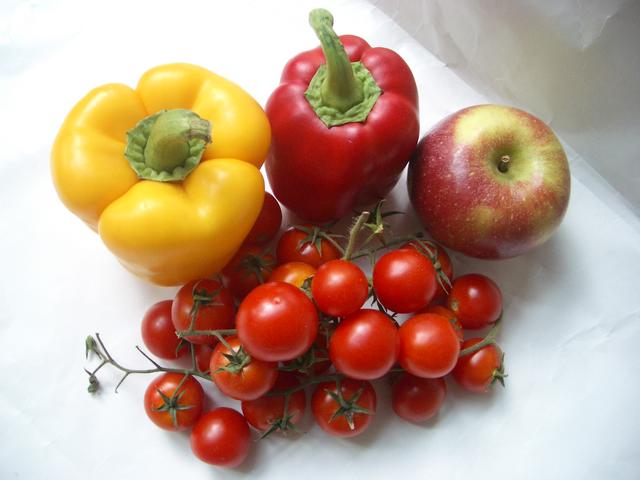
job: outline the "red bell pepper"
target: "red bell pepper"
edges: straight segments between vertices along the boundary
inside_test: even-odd
[[[310,22],[321,43],[321,47],[299,54],[287,63],[281,77],[281,83],[268,100],[266,111],[272,127],[272,144],[265,168],[273,191],[279,201],[301,218],[315,222],[329,221],[351,214],[355,206],[371,203],[385,196],[395,185],[417,143],[419,132],[417,87],[409,67],[399,55],[387,48],[373,48],[362,38],[349,35],[338,37],[333,30],[333,18],[327,10],[317,9],[310,13]]]

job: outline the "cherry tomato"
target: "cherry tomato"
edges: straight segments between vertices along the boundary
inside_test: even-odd
[[[450,322],[445,318],[436,314],[425,313],[416,315],[405,322],[399,329],[400,341],[399,363],[407,372],[422,378],[435,378],[444,376],[455,367],[460,349],[459,339]]]
[[[498,347],[494,344],[490,344],[473,353],[465,355],[460,357],[453,371],[453,376],[457,383],[468,390],[477,393],[484,393],[489,391],[492,384],[497,380],[503,385],[504,371],[502,353]],[[468,348],[482,341],[482,338],[473,338],[463,342],[462,349]]]
[[[360,434],[365,431],[370,424],[375,413],[377,400],[375,392],[370,382],[345,378],[338,382],[330,382],[320,383],[316,388],[312,396],[311,402],[312,412],[317,423],[325,432],[338,437],[352,437]],[[341,401],[340,404],[333,395],[338,395]]]
[[[248,353],[254,358],[266,361],[284,361],[291,360],[305,353],[311,346],[316,338],[318,330],[318,317],[316,309],[312,302],[301,290],[287,283],[279,282],[271,282],[255,288],[244,300],[239,307],[236,318],[237,330],[240,341]]]
[[[270,275],[275,265],[275,260],[272,254],[265,252],[261,247],[253,246],[244,246],[238,251],[221,272],[225,282],[235,299],[241,300],[252,290],[259,285],[265,282]]]
[[[446,394],[446,384],[443,378],[422,378],[403,372],[394,382],[392,386],[392,408],[397,415],[405,420],[412,422],[423,422],[433,417],[438,411],[444,401]]]
[[[316,272],[316,269],[312,266],[302,262],[288,262],[276,267],[270,275],[268,279],[269,282],[276,282],[276,281],[288,283],[299,288],[301,287],[306,279],[313,276]]]
[[[328,261],[319,267],[312,281],[311,287],[313,297],[319,310],[328,315],[339,317],[344,317],[359,310],[369,296],[369,285],[365,274],[357,265],[346,260],[339,259]]]
[[[190,437],[191,448],[196,457],[209,464],[224,467],[235,467],[242,463],[247,456],[251,445],[251,435],[249,427],[244,417],[238,412],[230,408],[220,407],[203,414],[193,428]]]
[[[294,227],[292,227],[283,233],[278,242],[276,249],[276,256],[279,264],[296,261],[303,262],[308,264],[316,268],[327,261],[340,258],[342,254],[335,246],[325,239],[319,238],[313,238],[313,234],[309,234]],[[314,226],[305,226],[304,228],[314,229]]]
[[[449,309],[443,306],[439,305],[430,305],[423,309],[418,313],[432,313],[440,315],[448,319],[452,325],[461,343],[464,339],[464,335],[462,326],[454,313]]]
[[[172,300],[165,300],[156,303],[147,310],[143,318],[141,326],[141,333],[144,344],[151,353],[160,358],[169,360],[173,360],[188,355],[189,349],[187,345],[181,345],[181,341],[176,335],[176,331],[171,319]]]
[[[412,249],[398,249],[385,254],[376,262],[373,272],[373,285],[377,298],[384,307],[399,313],[410,313],[415,312],[427,306],[435,294],[437,285],[436,272],[430,260],[424,255]]]
[[[250,425],[259,430],[264,432],[277,428],[286,430],[298,424],[303,418],[306,408],[306,396],[303,388],[289,395],[287,406],[287,414],[284,418],[285,396],[264,396],[254,400],[246,401],[241,402],[243,414]],[[300,382],[295,375],[289,372],[280,372],[278,378],[272,391],[280,391],[299,386]]]
[[[435,258],[431,258],[433,264],[436,271],[438,283],[435,294],[431,302],[434,303],[439,303],[445,301],[449,291],[450,291],[450,286],[453,281],[453,266],[450,257],[444,248],[438,244],[430,242],[425,246],[433,252]],[[413,242],[411,242],[403,246],[402,248],[413,248],[420,252],[424,252],[424,247]]]
[[[193,330],[231,329],[234,325],[234,308],[233,299],[228,289],[224,288],[219,281],[211,279],[202,279],[187,283],[178,291],[172,306],[172,320],[175,330],[179,331],[188,330],[193,323]],[[215,337],[204,335],[192,335],[185,338],[192,343],[199,344],[215,344]]]
[[[207,345],[195,345],[196,368],[201,372],[205,373],[210,371],[210,362],[212,354],[214,350],[211,346]]]
[[[377,310],[363,309],[343,319],[334,332],[329,341],[329,352],[330,358],[337,371],[355,379],[369,380],[381,377],[389,371],[397,359],[399,350],[399,340],[398,329],[391,319],[386,315]]]
[[[481,329],[497,321],[502,311],[502,295],[498,286],[489,278],[480,274],[468,274],[459,277],[454,280],[450,294],[447,300],[447,305],[455,314],[464,329]]]
[[[147,388],[144,397],[144,405],[146,413],[153,423],[163,429],[171,431],[183,430],[192,426],[200,416],[203,407],[204,395],[203,389],[199,382],[193,377],[189,375],[185,380],[185,375],[178,373],[164,373],[152,381]]]
[[[244,245],[262,245],[266,244],[275,237],[280,228],[282,220],[282,211],[278,202],[269,192],[265,192],[263,205],[258,217],[251,230],[245,239]]]
[[[229,337],[225,339],[231,350],[221,342],[216,345],[210,360],[210,368],[212,380],[221,391],[228,396],[240,400],[252,400],[260,397],[272,388],[278,376],[277,363],[267,362],[248,357],[242,348],[238,337]],[[229,359],[228,355],[235,356],[235,360]]]

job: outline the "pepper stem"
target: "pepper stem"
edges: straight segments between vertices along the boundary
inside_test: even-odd
[[[191,111],[183,109],[175,109],[162,111],[147,117],[141,121],[131,130],[127,134],[127,145],[125,151],[125,155],[140,178],[161,181],[176,181],[183,180],[197,165],[200,161],[207,144],[211,142],[211,124]]]
[[[155,170],[171,172],[178,166],[182,166],[190,154],[189,139],[198,138],[206,142],[210,141],[209,132],[209,123],[188,110],[170,110],[161,114],[151,128],[150,134],[144,151],[145,163]]]
[[[333,29],[333,17],[330,12],[324,9],[315,9],[310,12],[309,21],[319,40],[326,60],[326,76],[322,84],[320,92],[324,104],[340,111],[345,112],[355,105],[363,101],[364,96],[362,83],[356,80],[352,65],[339,38]]]

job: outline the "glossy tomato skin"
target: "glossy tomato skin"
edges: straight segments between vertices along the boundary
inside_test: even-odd
[[[476,393],[485,393],[489,391],[490,387],[494,380],[494,374],[501,368],[502,362],[502,353],[496,345],[492,344],[484,347],[473,353],[466,355],[460,357],[453,371],[453,377],[457,383],[467,390]],[[463,342],[462,349],[468,348],[482,341],[482,338],[473,338]]]
[[[432,262],[439,277],[445,276],[446,278],[441,278],[439,279],[435,294],[430,303],[439,304],[445,301],[450,289],[449,285],[453,282],[454,274],[452,261],[445,249],[441,245],[431,242],[429,242],[426,247],[432,249],[435,257]],[[411,242],[400,248],[413,248],[419,252],[423,252],[423,247],[415,243],[417,242]]]
[[[338,388],[337,382],[327,382],[318,384],[312,396],[311,403],[312,412],[317,424],[327,433],[334,436],[346,438],[356,436],[364,432],[370,424],[376,411],[377,399],[375,391],[370,382],[345,378],[339,382],[341,394],[346,401],[351,400],[362,389],[360,396],[356,403],[360,407],[367,409],[369,413],[353,413],[353,420],[354,428],[352,429],[344,416],[339,416],[332,418],[340,406],[328,392],[338,393]]]
[[[210,363],[212,354],[214,350],[211,346],[207,345],[195,345],[196,366],[199,371],[205,373],[210,371]]]
[[[238,338],[248,353],[254,358],[266,361],[286,361],[291,360],[305,353],[311,346],[315,340],[318,332],[318,315],[315,307],[309,298],[299,289],[287,283],[279,282],[270,282],[256,288],[246,297],[239,307],[236,319]]]
[[[234,298],[241,300],[252,290],[261,284],[265,282],[270,275],[275,265],[275,259],[271,253],[265,252],[263,248],[253,245],[240,247],[240,249],[223,269],[221,273],[224,281]]]
[[[459,339],[450,322],[445,318],[439,315],[426,313],[417,315],[407,320],[400,328],[400,343],[399,362],[403,369],[416,376],[423,378],[435,378],[442,377],[450,372],[455,366],[460,350],[460,344]]]
[[[284,412],[284,407],[285,401],[284,396],[263,396],[257,399],[248,401],[243,401],[241,405],[243,414],[250,425],[259,430],[264,432],[270,429],[275,421],[282,419]],[[299,424],[303,417],[306,409],[306,395],[304,389],[302,389],[290,394],[287,409],[287,415],[290,416],[289,422],[294,425]],[[300,382],[295,374],[289,372],[280,372],[272,391],[281,391],[299,386]]]
[[[154,355],[162,359],[173,360],[186,356],[189,352],[189,348],[184,346],[179,349],[180,341],[176,334],[171,315],[172,304],[173,300],[165,300],[153,304],[146,312],[143,318],[141,326],[141,335],[144,343],[148,350]]]
[[[284,232],[277,243],[276,252],[276,256],[278,264],[282,264],[296,261],[306,263],[316,268],[322,264],[332,260],[341,258],[341,254],[337,248],[325,239],[322,239],[320,243],[320,251],[312,242],[306,241],[308,234],[293,227]]]
[[[366,275],[356,264],[346,260],[339,259],[328,261],[319,267],[312,281],[311,288],[313,297],[319,310],[328,315],[339,317],[344,317],[359,310],[369,296],[369,285]]]
[[[430,260],[424,255],[412,249],[398,249],[385,254],[376,262],[373,272],[373,286],[377,297],[384,307],[398,313],[413,313],[427,306],[435,294],[437,285],[436,272]]]
[[[395,413],[401,418],[410,422],[423,422],[435,416],[445,399],[446,395],[446,384],[443,378],[422,378],[403,372],[394,381],[392,388],[392,407]]]
[[[448,319],[452,325],[461,343],[464,341],[464,334],[462,326],[456,316],[455,313],[446,307],[441,305],[430,305],[423,309],[418,313],[432,313],[440,315]]]
[[[177,406],[188,406],[192,408],[176,410],[176,424],[174,424],[170,412],[160,410],[166,403],[159,391],[170,398],[174,395],[178,386],[185,376],[179,373],[164,373],[153,380],[146,389],[144,400],[145,411],[150,420],[160,428],[171,431],[183,430],[192,426],[199,418],[203,409],[204,393],[202,386],[194,377],[190,376],[183,382],[176,396],[183,392],[178,400]]]
[[[351,378],[363,380],[369,380],[379,378],[386,374],[396,362],[399,351],[399,339],[398,328],[388,316],[377,310],[367,309],[362,309],[343,319],[334,332],[329,341],[329,352],[330,358],[337,371],[342,373]]]
[[[447,300],[447,306],[455,313],[464,329],[481,329],[497,321],[502,313],[502,295],[498,286],[489,278],[480,274],[468,274],[459,277],[454,280],[450,294]]]
[[[301,262],[288,262],[278,266],[273,270],[268,279],[269,282],[282,282],[291,284],[299,288],[303,285],[304,281],[316,273],[316,268],[308,264]]]
[[[249,427],[243,416],[238,412],[230,408],[220,407],[202,414],[199,420],[192,429],[190,437],[191,448],[194,454],[202,461],[209,464],[222,467],[235,467],[241,464],[249,453],[251,442],[251,435]]]
[[[210,360],[210,369],[213,382],[225,395],[238,400],[252,400],[260,397],[270,390],[276,381],[278,376],[277,364],[272,362],[266,362],[251,358],[250,362],[237,372],[223,371],[218,371],[218,369],[229,366],[230,360],[225,356],[239,351],[241,346],[239,339],[235,337],[229,337],[224,340],[232,350],[229,349],[221,342],[216,345]]]
[[[224,288],[222,284],[216,280],[210,279],[200,279],[185,284],[177,293],[172,306],[172,321],[176,331],[188,330],[192,321],[191,316],[194,305],[194,293],[201,292],[211,297],[211,304],[200,304],[195,317],[194,330],[230,329],[234,327],[234,305],[232,296],[228,289]],[[212,344],[216,341],[214,337],[203,335],[192,335],[185,338],[192,343],[199,344]]]
[[[269,192],[265,192],[263,205],[258,217],[251,230],[245,239],[244,245],[265,245],[275,237],[279,230],[282,222],[282,211],[280,206],[276,199]]]

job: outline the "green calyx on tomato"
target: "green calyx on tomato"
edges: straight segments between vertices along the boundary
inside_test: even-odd
[[[333,16],[325,9],[315,9],[310,12],[309,21],[320,41],[326,63],[320,66],[311,81],[305,95],[306,99],[322,122],[328,127],[346,124],[352,122],[364,122],[380,96],[382,91],[369,71],[361,62],[351,62],[339,38],[333,29]]]
[[[504,369],[504,355],[496,343],[490,336],[491,332],[485,339],[479,338],[473,338],[465,341],[462,345],[464,348],[453,372],[453,377],[457,383],[467,390],[476,393],[486,393],[495,382],[499,382],[504,388],[504,379],[506,376]],[[490,343],[487,342],[487,337],[490,337]],[[471,352],[463,355],[464,352]]]
[[[238,264],[237,269],[245,276],[255,276],[260,284],[265,283],[266,279],[265,274],[268,275],[276,264],[274,260],[266,256],[249,254]]]
[[[298,412],[289,412],[289,405],[291,397],[291,394],[287,394],[282,397],[284,403],[282,416],[273,419],[269,422],[271,426],[260,436],[260,440],[265,438],[274,432],[279,431],[285,433],[292,431],[300,434],[300,430],[294,422],[294,419],[298,417]]]
[[[226,365],[218,368],[211,373],[213,374],[221,372],[226,372],[236,374],[240,374],[244,368],[250,364],[252,360],[250,355],[240,345],[237,350],[229,346],[226,347],[230,353],[221,353],[228,361]]]
[[[405,212],[399,211],[383,211],[382,208],[386,200],[384,199],[380,199],[373,210],[369,215],[363,226],[371,232],[370,234],[363,243],[365,245],[374,238],[378,238],[382,246],[387,246],[387,241],[384,235],[386,232],[390,230],[390,224],[385,221],[386,218],[392,216],[405,214]]]
[[[298,372],[305,375],[311,375],[315,373],[322,364],[328,363],[329,359],[327,350],[318,346],[317,342],[312,345],[310,349],[302,355],[290,361],[284,363],[280,368],[281,371],[290,372]]]
[[[188,404],[186,405],[181,404],[181,400],[187,390],[183,387],[190,375],[184,375],[171,395],[171,396],[166,395],[161,389],[156,387],[155,390],[162,399],[163,403],[160,407],[153,407],[151,411],[158,412],[168,412],[170,416],[172,424],[177,430],[179,426],[177,415],[179,411],[183,411],[192,409],[196,406]]]
[[[300,287],[300,288],[305,294],[309,299],[313,301],[313,295],[311,289],[312,282],[313,278],[313,276],[312,276],[305,279]]]
[[[315,247],[320,257],[322,257],[323,244],[323,240],[327,241],[342,253],[342,247],[336,243],[336,239],[342,237],[341,235],[333,234],[328,231],[324,228],[314,225],[311,226],[297,225],[292,228],[304,232],[307,236],[300,239],[297,246],[297,249],[300,253],[305,244],[311,244]]]
[[[225,330],[232,329],[234,325],[234,310],[233,299],[228,289],[218,280],[206,278],[192,281],[184,285],[177,293],[173,301],[171,315],[173,324],[178,337],[183,338],[192,343],[199,344],[210,344],[215,341],[211,335],[195,333],[212,330]]]
[[[318,226],[293,226],[285,231],[278,240],[276,251],[277,263],[282,264],[290,262],[302,262],[317,268],[322,264],[330,260],[340,258],[344,253],[342,248],[335,239],[340,237],[330,233]]]
[[[214,302],[214,298],[215,298],[221,293],[221,288],[219,288],[214,291],[210,293],[205,289],[198,289],[198,283],[196,283],[193,288],[192,294],[193,296],[193,305],[191,315],[194,316],[196,315],[199,308],[207,306],[218,306],[222,304]]]
[[[278,377],[277,364],[272,362],[264,362],[249,356],[243,350],[238,338],[232,336],[221,340],[212,353],[210,361],[211,378],[216,385],[225,395],[238,400],[253,400],[262,396],[272,388]]]
[[[306,408],[306,395],[296,374],[281,371],[271,391],[267,394],[253,400],[242,402],[242,412],[249,424],[263,433],[260,438],[264,438],[274,432],[279,431],[285,433],[289,431],[299,432],[297,425],[303,418]]]
[[[165,371],[165,373],[156,378],[150,383],[145,391],[144,400],[144,409],[150,420],[158,427],[170,431],[183,430],[192,427],[202,413],[204,398],[204,389],[191,373],[175,371]]]
[[[348,425],[351,430],[355,430],[354,415],[357,414],[373,415],[372,411],[359,405],[358,402],[364,391],[364,386],[360,387],[351,398],[345,400],[340,387],[340,380],[336,380],[337,388],[335,392],[325,388],[325,392],[338,404],[338,408],[329,419],[329,423],[340,417],[344,417]]]
[[[259,285],[263,284],[270,275],[275,265],[275,258],[263,247],[252,245],[242,247],[222,270],[222,275],[228,288],[235,299],[239,301],[243,299],[246,295]]]
[[[492,377],[491,384],[498,382],[500,383],[502,387],[505,387],[504,379],[509,375],[505,373],[504,357],[505,355],[503,351],[500,360],[500,365],[492,373]]]
[[[297,433],[301,433],[300,429],[291,421],[295,414],[289,414],[285,417],[283,417],[273,420],[269,429],[264,432],[260,437],[261,440],[265,438],[274,432],[279,431],[285,433],[291,431]],[[288,396],[286,396],[285,403],[288,398]]]

